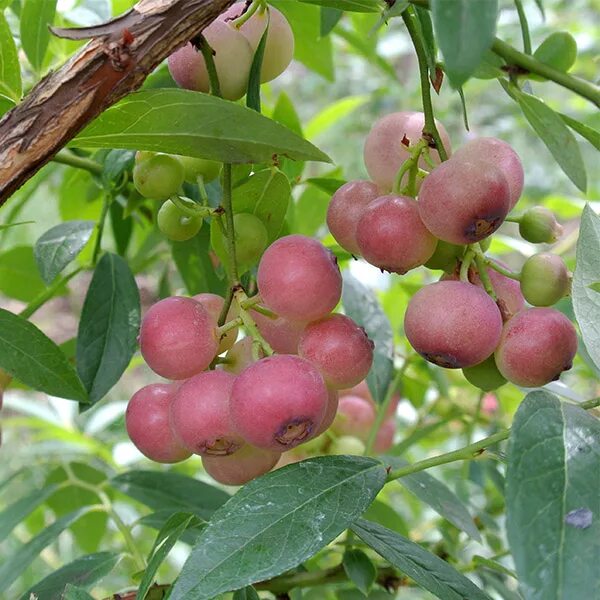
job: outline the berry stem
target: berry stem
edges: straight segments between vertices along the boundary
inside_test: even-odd
[[[253,0],[249,7],[238,17],[229,21],[233,26],[238,29],[255,14],[260,7],[264,4],[263,0]]]
[[[232,203],[232,168],[231,164],[225,163],[223,166],[223,189],[222,204],[225,212],[225,216],[227,235],[226,239],[227,243],[227,251],[229,259],[230,283],[232,288],[239,284],[239,278],[236,253],[234,218]]]
[[[459,275],[459,279],[464,282],[469,283],[469,269],[471,265],[473,259],[475,255],[475,251],[473,245],[469,245],[466,250],[461,263]]]
[[[235,318],[218,327],[217,331],[217,335],[220,339],[224,335],[229,331],[244,324],[240,316]]]
[[[211,216],[214,212],[214,210],[206,206],[202,206],[190,199],[176,195],[172,195],[170,199],[184,215],[191,217],[195,217],[199,215],[203,217]]]
[[[52,161],[58,163],[85,170],[96,175],[101,175],[103,171],[103,168],[101,164],[91,159],[79,156],[68,150],[63,150],[54,156]]]
[[[418,167],[418,161],[421,154],[428,145],[428,143],[425,139],[421,139],[413,147],[409,148],[410,154],[409,158],[404,161],[397,173],[393,184],[392,191],[395,194],[402,193],[414,186],[414,182],[416,179],[416,175]],[[410,174],[409,181],[405,187],[401,189],[402,179],[408,171]]]
[[[473,244],[475,255],[475,261],[477,266],[479,277],[483,285],[485,290],[492,299],[496,301],[497,297],[487,270],[484,252],[481,250],[480,243]]]
[[[412,41],[417,56],[419,68],[423,109],[425,117],[425,123],[423,131],[423,136],[430,135],[442,161],[447,160],[448,156],[435,122],[429,77],[429,71],[426,53],[421,39],[419,35],[418,27],[415,18],[414,9],[409,8],[402,12],[402,17]]]
[[[509,427],[481,440],[457,450],[433,457],[389,472],[387,479],[388,483],[410,474],[422,471],[437,466],[463,460],[470,460],[478,457],[484,453],[487,448],[507,439],[511,433]],[[576,405],[585,410],[589,410],[600,406],[600,397]]]
[[[509,215],[504,219],[506,222],[519,223],[521,222],[523,214],[520,215],[518,214],[516,215]]]
[[[273,349],[260,333],[254,321],[247,310],[244,307],[244,303],[248,301],[249,299],[240,285],[234,292],[234,295],[239,308],[239,314],[244,326],[253,339],[261,346],[266,356],[270,356],[274,353]],[[254,352],[255,344],[253,344],[253,354]]]
[[[255,306],[260,303],[262,299],[261,298],[260,294],[257,294],[251,297],[250,297],[242,303],[242,307],[246,310]]]
[[[489,267],[503,275],[507,277],[515,280],[520,281],[520,275],[510,270],[503,267],[495,261],[486,257],[484,260],[485,265]]]

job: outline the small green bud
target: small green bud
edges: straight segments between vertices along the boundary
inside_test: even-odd
[[[493,354],[482,362],[474,366],[462,369],[464,377],[474,386],[486,392],[494,390],[505,384],[507,381],[501,374],[496,365]]]
[[[336,455],[363,455],[365,451],[365,445],[361,440],[353,436],[342,436],[333,441],[329,449],[329,454]]]
[[[554,243],[562,236],[563,230],[562,226],[558,223],[553,212],[546,208],[541,206],[537,206],[527,210],[520,218],[519,227],[520,235],[526,240],[533,243]]]
[[[531,257],[524,263],[521,273],[521,290],[526,300],[534,306],[544,307],[553,305],[570,292],[570,277],[569,272],[562,258],[556,254],[546,253],[541,253]]]
[[[439,239],[434,253],[425,264],[426,267],[433,270],[438,270],[440,269],[449,272],[453,271],[456,266],[458,261],[462,256],[464,252],[464,246],[449,243]]]

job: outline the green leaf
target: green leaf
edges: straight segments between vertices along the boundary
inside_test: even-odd
[[[272,119],[288,128],[302,137],[302,125],[293,103],[289,97],[285,92],[281,92],[274,107],[272,115]],[[290,181],[295,181],[299,179],[305,167],[305,162],[301,161],[295,161],[284,158],[280,160],[280,168],[286,175]]]
[[[351,549],[344,552],[342,564],[345,571],[348,577],[365,596],[367,597],[377,577],[377,569],[371,560],[362,550],[356,549]]]
[[[88,588],[105,576],[112,570],[119,560],[119,555],[111,552],[101,552],[81,557],[55,571],[31,587],[27,592],[22,595],[20,600],[29,600],[34,597],[43,600],[61,600],[68,584],[75,583],[82,588]]]
[[[45,290],[46,286],[39,274],[34,255],[34,249],[30,246],[18,246],[0,254],[0,291],[7,296],[27,303],[37,297],[41,292]]]
[[[443,600],[490,600],[489,596],[478,588],[468,579],[439,557],[427,551],[419,545],[404,537],[380,525],[359,519],[351,528],[364,542],[394,566],[414,580],[417,584]]]
[[[305,130],[306,137],[310,139],[318,135],[323,133],[338,122],[351,114],[363,106],[370,100],[370,96],[365,95],[354,96],[346,97],[334,102],[315,115],[306,125]]]
[[[573,598],[596,598],[600,593],[600,580],[597,564],[600,534],[600,448],[600,422],[577,406],[562,402],[554,395],[542,390],[528,393],[515,415],[508,445],[508,461],[506,482],[507,534],[522,590],[527,600],[545,600]]]
[[[278,575],[298,565],[329,543],[363,513],[383,486],[387,474],[381,462],[365,457],[323,456],[284,467],[252,481],[239,490],[212,518],[184,566],[170,596],[170,600],[208,600],[221,593]]]
[[[21,43],[24,51],[31,64],[36,71],[40,71],[50,39],[50,35],[49,26],[53,24],[56,8],[57,0],[24,0],[21,15],[20,23]]]
[[[236,591],[233,596],[233,600],[260,600],[259,595],[252,586],[248,586],[244,588]]]
[[[222,162],[237,163],[270,163],[276,153],[297,160],[310,160],[330,162],[329,157],[313,145],[291,131],[251,109],[223,99],[193,91],[174,89],[159,89],[139,92],[131,95],[106,111],[83,131],[73,142],[75,146],[94,148],[115,148],[157,151],[204,158]]]
[[[87,395],[80,379],[64,354],[57,345],[30,322],[5,310],[0,309],[0,368],[31,388],[51,395],[82,402],[88,402]]]
[[[562,113],[557,113],[566,124],[592,144],[596,149],[600,150],[600,131],[586,125],[577,120],[572,118],[567,115]]]
[[[0,568],[0,589],[4,591],[11,585],[40,554],[42,550],[55,540],[62,532],[79,518],[84,513],[86,509],[69,514],[57,520],[43,530],[24,545],[11,553],[9,558],[5,559]]]
[[[524,115],[532,127],[547,147],[563,171],[580,190],[585,192],[587,184],[587,179],[585,167],[578,143],[559,115],[541,100],[534,96],[523,92],[512,90],[519,105]]]
[[[95,600],[85,589],[71,584],[67,584],[64,591],[63,600]]]
[[[95,225],[94,221],[66,221],[50,229],[39,238],[34,248],[34,253],[38,268],[43,280],[49,285],[55,278],[81,251],[89,240],[94,230]]]
[[[111,485],[123,493],[156,510],[168,509],[174,512],[178,511],[191,512],[206,520],[231,497],[226,492],[202,482],[174,472],[142,471],[130,471],[111,479]]]
[[[435,77],[437,53],[433,25],[430,11],[422,7],[415,6],[415,14],[417,18],[425,52],[430,73],[430,78]]]
[[[21,75],[17,49],[8,24],[4,15],[0,12],[0,94],[7,97],[14,102],[18,102],[21,99],[22,87]]]
[[[46,499],[52,495],[56,489],[56,486],[48,486],[41,489],[38,489],[16,501],[0,512],[0,540],[4,540],[10,533],[13,529],[39,506],[46,501]]]
[[[403,535],[408,535],[408,529],[407,525],[403,519],[392,507],[377,498],[369,507],[363,515],[364,519],[383,525]]]
[[[572,285],[572,294],[573,306],[586,348],[595,365],[600,368],[600,295],[596,286],[600,279],[600,264],[598,260],[600,253],[600,217],[594,213],[590,206],[586,205],[582,215],[576,254],[576,265]]]
[[[498,0],[431,0],[432,19],[437,40],[444,59],[444,69],[454,87],[458,87],[465,83],[477,68],[486,52],[491,46],[494,39],[498,14]]]
[[[106,253],[97,265],[83,305],[77,339],[77,369],[93,404],[101,399],[119,379],[127,367],[136,349],[140,322],[140,300],[137,285],[126,261],[114,254]]]
[[[269,21],[261,37],[258,45],[254,53],[253,59],[250,70],[246,100],[247,107],[261,113],[261,98],[260,93],[261,77],[261,73],[267,38],[269,31]]]
[[[378,13],[381,9],[381,2],[378,0],[299,0],[302,2],[308,4],[312,4],[331,8],[349,12],[372,13]]]
[[[343,11],[339,9],[322,6],[320,15],[321,13],[320,32],[322,38],[330,34],[335,26],[340,20],[343,15]]]
[[[373,292],[349,274],[345,274],[342,301],[347,315],[356,321],[367,333],[370,339],[375,343],[373,365],[367,378],[367,382],[370,390],[377,402],[382,402],[391,380],[393,368],[393,332],[389,321]]]
[[[173,547],[193,520],[198,518],[193,514],[182,512],[177,512],[171,516],[161,529],[158,534],[149,557],[143,577],[138,587],[136,598],[144,600],[149,589],[152,585],[156,572],[167,556]]]
[[[208,254],[210,247],[210,228],[204,225],[198,234],[191,239],[184,242],[171,242],[172,256],[178,271],[189,294],[193,295],[204,292],[209,292],[224,295],[226,287],[225,282],[219,279]]]
[[[312,185],[332,196],[340,187],[346,183],[346,180],[329,177],[315,177],[313,178],[309,178],[305,180],[305,183]]]
[[[480,542],[481,536],[469,512],[458,496],[443,483],[426,472],[419,472],[397,479],[398,483],[407,489],[441,516],[466,533],[474,540]],[[405,460],[391,457],[387,461],[395,468],[400,468],[408,464]]]

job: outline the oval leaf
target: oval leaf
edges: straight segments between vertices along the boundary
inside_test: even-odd
[[[90,402],[94,403],[101,399],[119,379],[127,367],[136,349],[140,320],[140,300],[137,286],[127,263],[119,256],[108,253],[102,257],[96,268],[85,299],[80,320],[77,341],[77,367],[80,377],[89,393]]]
[[[365,596],[367,597],[377,577],[377,569],[371,560],[362,550],[356,549],[350,549],[345,552],[343,558],[343,567],[348,577]]]
[[[81,402],[87,402],[87,395],[81,381],[65,355],[58,346],[30,322],[8,311],[0,309],[0,368],[33,389],[52,395]]]
[[[0,254],[0,291],[7,296],[26,302],[30,302],[45,290],[46,286],[39,274],[34,256],[34,249],[30,246],[18,246],[12,248],[4,253]]]
[[[282,573],[306,560],[336,537],[366,510],[384,484],[386,472],[381,463],[370,458],[341,456],[328,456],[308,460],[274,471],[247,484],[220,509],[215,513],[184,566],[170,596],[171,600],[208,600],[223,592],[238,589],[250,584]]]
[[[598,541],[600,534],[600,450],[600,422],[577,406],[560,402],[558,398],[546,391],[535,391],[528,394],[516,413],[508,444],[508,463],[506,480],[507,534],[524,596],[528,600],[543,600],[597,597],[600,592],[600,579],[598,575]]]
[[[600,368],[600,263],[598,259],[600,252],[600,218],[587,204],[583,211],[577,247],[576,264],[572,287],[573,306],[586,348],[593,362]]]
[[[446,600],[490,600],[490,597],[478,588],[468,579],[443,560],[410,540],[378,524],[360,519],[351,528],[362,540],[380,555],[411,578],[419,585],[441,599]]]
[[[26,593],[22,595],[20,600],[29,600],[34,597],[43,600],[63,600],[63,595],[68,584],[75,583],[83,589],[90,587],[110,572],[119,560],[119,555],[111,552],[100,552],[79,558],[59,569],[31,587]]]
[[[454,87],[459,87],[469,79],[481,62],[487,50],[491,47],[495,34],[498,11],[498,0],[431,0],[432,18],[437,41],[444,58],[444,69]]]
[[[94,221],[66,221],[50,229],[39,238],[34,248],[34,255],[41,275],[46,284],[50,284],[61,271],[79,254],[90,238],[95,226]]]
[[[20,69],[17,51],[10,29],[4,16],[0,11],[0,94],[16,102],[21,99],[22,86]]]
[[[377,402],[382,402],[391,380],[393,367],[393,332],[389,321],[373,292],[349,274],[345,274],[342,299],[346,314],[364,328],[371,340],[375,343],[373,364],[367,378],[367,382],[370,390]]]
[[[57,0],[25,0],[22,8],[20,22],[21,43],[27,57],[36,71],[41,69],[44,58],[50,39],[50,35],[49,26],[53,23],[56,10]]]
[[[92,148],[115,148],[157,151],[192,156],[230,163],[251,163],[272,162],[274,155],[280,154],[296,160],[309,160],[330,162],[329,157],[309,142],[281,125],[248,108],[220,98],[192,91],[172,89],[150,90],[132,94],[115,106],[108,109],[73,141],[74,145]]]

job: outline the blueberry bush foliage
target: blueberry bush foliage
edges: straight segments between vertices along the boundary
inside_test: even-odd
[[[597,85],[597,14],[592,0],[261,0],[219,2],[224,11],[193,39],[171,41],[165,11],[178,0],[0,0],[0,131],[10,130],[0,144],[0,403],[0,598],[12,599],[313,599],[572,600],[600,598],[600,397],[600,176],[600,89]],[[94,85],[100,100],[111,93],[121,73],[135,72],[139,39],[125,25],[139,15],[153,23],[142,36],[162,36],[161,63],[153,72],[136,72],[144,84],[72,132],[47,164],[35,157],[32,127],[43,121],[46,135],[64,135],[60,112],[35,113],[40,94],[54,94],[48,73],[68,73],[108,26],[119,34],[101,43],[103,66],[91,79],[66,78],[66,111]],[[34,165],[9,192],[8,173],[20,160]]]

